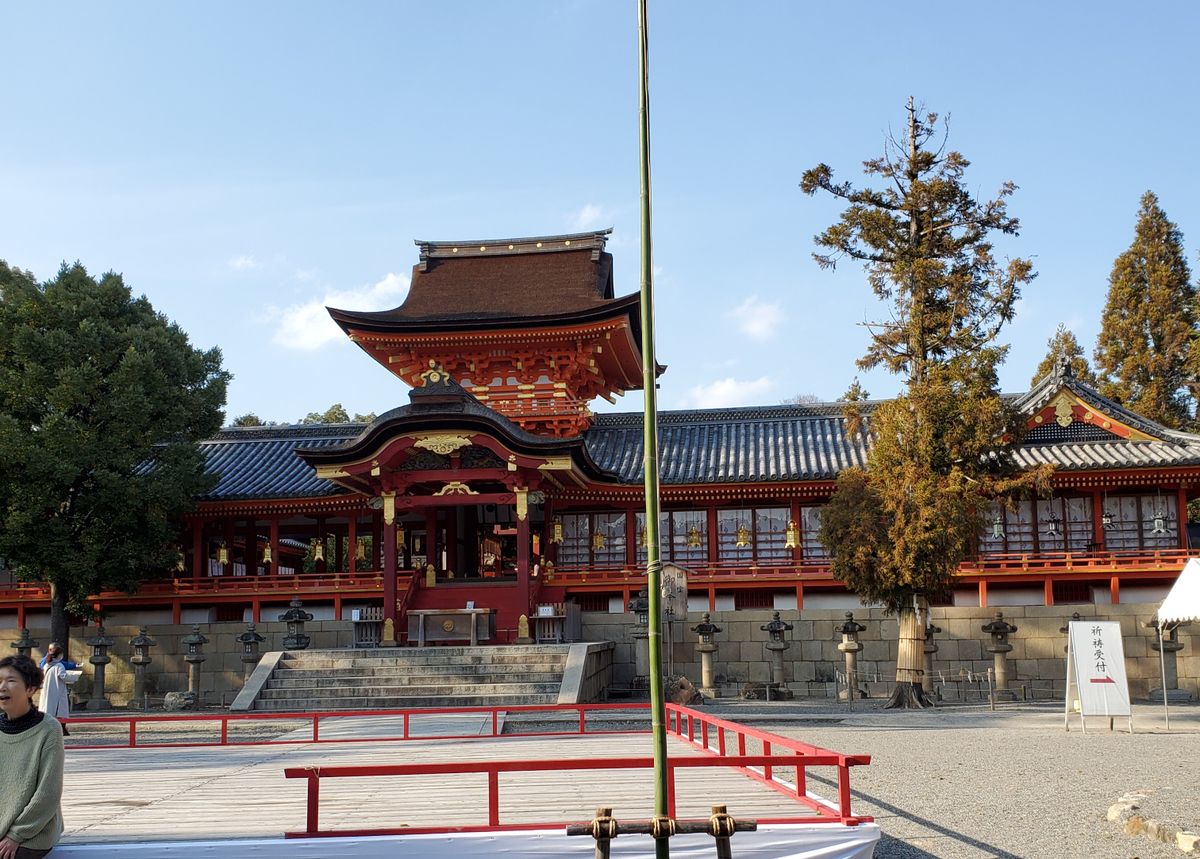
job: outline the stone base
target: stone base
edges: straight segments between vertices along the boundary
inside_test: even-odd
[[[1167,704],[1181,704],[1189,702],[1193,699],[1191,693],[1181,689],[1171,689],[1167,691]],[[1163,699],[1162,693],[1162,689],[1152,689],[1149,693],[1148,700],[1153,703],[1162,703]]]
[[[792,700],[794,696],[793,692],[785,686],[772,683],[748,683],[742,687],[742,698],[749,700],[762,700],[766,701],[781,700]]]
[[[838,699],[844,701],[849,699],[849,689],[841,689],[838,694]],[[862,689],[858,689],[857,692],[856,699],[864,699],[868,698],[868,693]]]
[[[995,689],[993,693],[996,701],[1016,701],[1017,697],[1016,693],[1010,690],[1004,689],[1006,690]]]
[[[88,711],[102,711],[112,709],[111,703],[106,699],[89,699],[86,703],[83,708]]]

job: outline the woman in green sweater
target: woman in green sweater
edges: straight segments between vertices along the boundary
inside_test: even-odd
[[[61,808],[64,750],[61,728],[55,719],[37,710],[32,700],[42,684],[42,672],[28,656],[11,656],[0,659],[0,771],[3,775],[4,786],[0,793],[0,859],[37,859],[46,855],[57,842],[63,830]]]

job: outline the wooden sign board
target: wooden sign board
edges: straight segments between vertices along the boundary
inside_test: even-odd
[[[1110,721],[1116,717],[1127,717],[1132,734],[1132,712],[1127,680],[1120,623],[1116,621],[1070,621],[1068,636],[1066,698],[1064,712],[1064,725],[1069,731],[1070,703],[1078,699],[1082,730],[1086,732],[1086,716],[1106,716]]]

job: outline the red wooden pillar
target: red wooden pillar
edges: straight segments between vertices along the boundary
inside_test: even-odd
[[[395,626],[397,622],[396,542],[395,521],[394,494],[384,496],[384,509],[382,518],[384,599],[383,614],[385,625],[388,620],[392,621],[393,639],[387,644],[395,643]]]
[[[345,571],[345,562],[343,558],[346,551],[347,545],[344,541],[344,531],[339,527],[336,532],[335,539],[334,559],[332,570],[339,573]]]
[[[626,543],[625,548],[625,566],[627,570],[634,570],[638,568],[637,553],[639,546],[639,530],[637,526],[637,512],[632,508],[626,511],[625,522]]]
[[[1054,606],[1053,582],[1052,577],[1048,576],[1044,578],[1044,606]]]
[[[453,507],[446,510],[446,524],[445,549],[447,560],[447,569],[455,572],[459,571],[457,546],[458,536],[457,520],[459,508]]]
[[[26,611],[24,603],[18,603],[16,608],[17,612],[17,628],[21,629],[26,627]]]
[[[203,568],[207,560],[207,553],[204,549],[203,538],[203,523],[199,520],[195,520],[192,525],[193,549],[193,561],[192,570],[193,578],[197,579],[201,577]]]
[[[176,600],[171,603],[172,625],[181,625],[181,605],[180,601]]]
[[[333,612],[335,620],[342,620],[342,598],[341,594],[335,594],[333,602]]]
[[[261,622],[261,601],[256,598],[252,600],[252,621],[257,624]]]
[[[978,584],[979,604],[980,608],[985,608],[988,606],[987,599],[987,590],[988,584],[986,579],[981,579]]]
[[[1187,524],[1189,519],[1187,505],[1187,492],[1183,485],[1178,488],[1177,497],[1177,517],[1178,527],[1177,544],[1178,548],[1185,549],[1188,547],[1187,536]]]
[[[716,611],[716,599],[715,601],[716,592],[715,585],[709,585],[707,590],[708,602],[708,609],[711,613]]]
[[[352,574],[357,571],[357,558],[358,536],[357,532],[358,518],[357,511],[350,514],[347,529],[347,545],[346,549],[347,567],[347,571]]]
[[[797,606],[796,604],[797,611],[803,610],[804,606],[804,586],[802,583],[798,583],[795,587],[796,599]]]
[[[1114,606],[1120,604],[1120,581],[1118,576],[1112,576],[1110,579],[1110,592],[1111,602]]]
[[[523,518],[518,518],[517,525],[517,567],[518,587],[524,609],[523,613],[528,614],[531,608],[532,592],[531,594],[530,559],[531,538],[530,531],[530,520],[528,514]]]
[[[716,506],[711,506],[706,510],[708,554],[708,561],[710,565],[717,565],[719,558],[718,519]],[[712,598],[710,598],[710,611],[715,611]]]
[[[425,509],[425,522],[426,538],[425,543],[426,565],[432,564],[435,570],[440,571],[439,562],[437,534],[437,509],[431,506]]]
[[[1105,548],[1105,532],[1103,526],[1103,496],[1101,490],[1097,489],[1092,489],[1092,501],[1093,513],[1092,517],[1093,535],[1092,533],[1094,546],[1100,549]]]
[[[270,521],[270,543],[272,559],[271,567],[267,570],[268,574],[273,574],[277,575],[280,567],[279,542],[279,520],[278,516],[273,516]]]

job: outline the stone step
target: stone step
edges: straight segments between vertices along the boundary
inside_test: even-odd
[[[565,656],[571,646],[567,644],[542,644],[544,645],[462,646],[367,648],[326,650],[286,650],[283,655],[283,659],[336,658],[353,658],[408,655],[457,656],[487,657],[493,654],[501,656],[526,656],[534,654],[551,654]]]
[[[421,673],[413,672],[400,674],[390,673],[348,677],[339,673],[333,676],[324,672],[303,672],[304,676],[298,676],[301,672],[284,672],[273,675],[266,685],[266,689],[348,687],[433,685],[458,686],[480,685],[506,682],[547,683],[561,684],[562,671],[506,671],[496,673]]]
[[[447,655],[414,654],[410,656],[390,655],[351,657],[319,657],[303,658],[283,657],[279,663],[280,667],[291,669],[349,669],[367,667],[405,667],[417,665],[522,665],[536,663],[563,666],[567,660],[565,654],[515,654]]]
[[[358,697],[325,700],[310,698],[298,701],[288,699],[272,700],[256,699],[253,708],[257,711],[288,712],[303,712],[351,710],[381,710],[398,709],[484,707],[513,707],[531,705],[557,704],[557,693],[549,694],[466,696],[443,695],[425,696]]]
[[[295,668],[288,666],[277,667],[277,672],[280,676],[299,677],[320,677],[335,676],[349,681],[374,677],[407,674],[430,676],[501,676],[509,674],[538,673],[562,673],[565,667],[556,663],[537,662],[533,663],[511,664],[429,665],[423,664],[367,666],[339,668]]]
[[[475,698],[496,695],[557,694],[561,685],[556,682],[544,683],[449,684],[402,685],[374,684],[369,686],[339,687],[311,687],[267,688],[258,693],[261,700],[307,700],[314,699],[331,700],[358,697],[376,697],[407,696],[430,697],[434,696]]]

